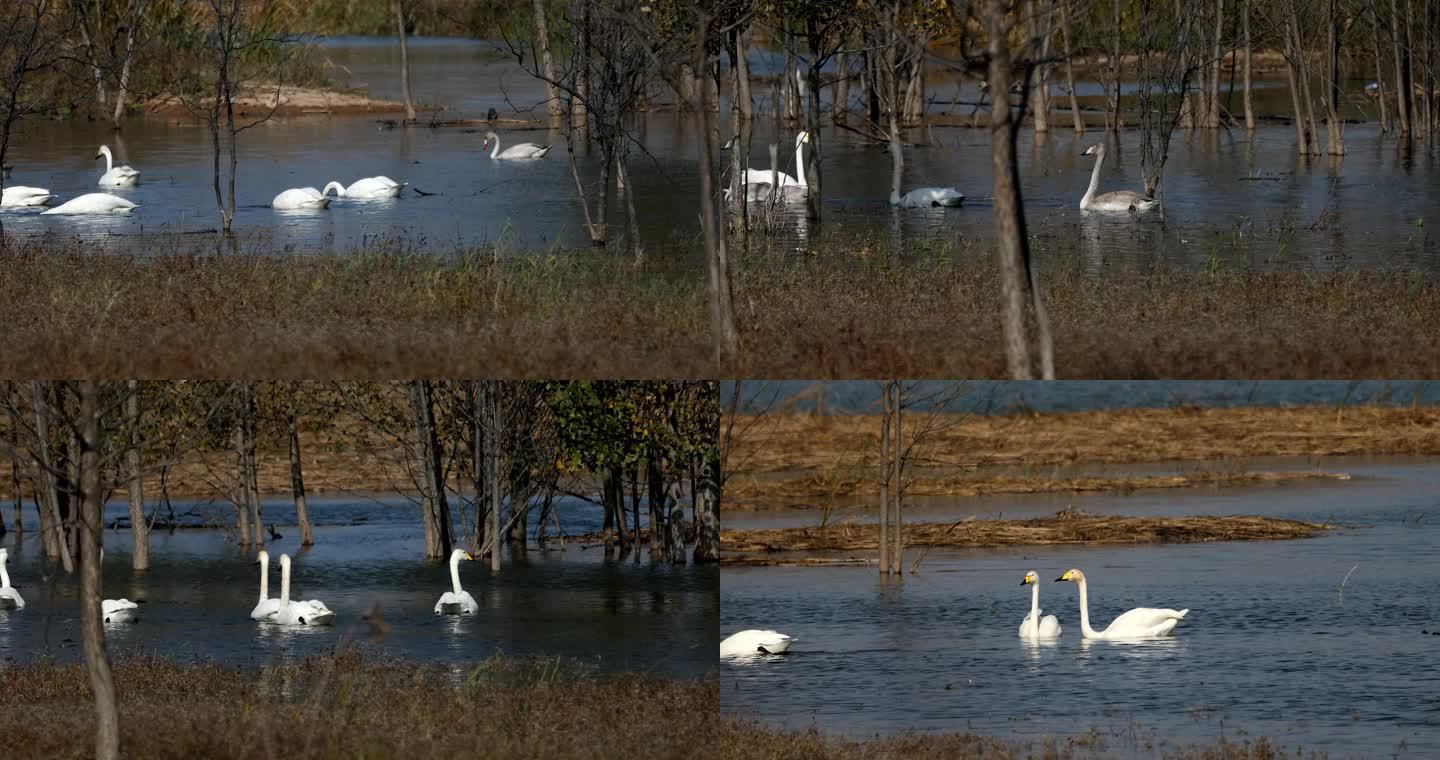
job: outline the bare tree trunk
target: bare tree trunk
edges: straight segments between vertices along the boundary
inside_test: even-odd
[[[1326,99],[1327,148],[1330,155],[1335,156],[1344,155],[1343,126],[1339,120],[1338,111],[1340,94],[1339,73],[1339,45],[1338,40],[1340,19],[1336,16],[1337,10],[1335,0],[1329,0],[1327,4],[1330,16],[1327,23],[1327,67],[1328,93]]]
[[[574,75],[573,96],[571,110],[571,129],[578,133],[584,143],[589,144],[588,102],[590,86],[591,22],[591,0],[579,0],[582,8],[575,47],[578,52],[578,58]]]
[[[847,121],[849,92],[849,84],[850,76],[848,55],[842,52],[836,56],[837,77],[834,84],[832,110],[832,121],[836,124],[842,124]]]
[[[1043,64],[1034,68],[1031,74],[1034,80],[1034,86],[1030,88],[1033,127],[1036,134],[1048,133],[1049,127],[1049,105],[1046,79]],[[1040,3],[1044,0],[1026,0],[1025,7],[1028,31],[1030,38],[1029,42],[1043,59],[1048,52],[1046,29],[1048,22],[1042,22],[1041,18]]]
[[[694,82],[700,101],[695,111],[696,137],[699,143],[701,208],[704,241],[710,282],[711,322],[714,333],[717,362],[733,357],[738,350],[738,331],[736,323],[724,231],[720,225],[716,208],[716,196],[711,136],[711,113],[705,102],[707,89],[697,78]],[[700,65],[694,68],[702,73],[707,66]],[[703,33],[699,44],[703,52]]]
[[[1396,0],[1390,0],[1390,19],[1392,47],[1396,71],[1397,110],[1400,136],[1408,141],[1411,135],[1411,127],[1410,88],[1408,72],[1408,57],[1403,50],[1398,10]]]
[[[129,22],[126,29],[125,56],[121,65],[112,116],[112,125],[118,129],[123,118],[129,88],[134,51],[139,29],[145,18],[145,13],[149,0],[136,0],[129,15]]]
[[[721,496],[719,477],[720,465],[717,450],[712,456],[706,456],[702,462],[698,486],[695,494],[696,536],[694,559],[696,563],[719,562],[720,532],[719,508]]]
[[[1024,273],[1029,253],[1015,151],[1016,127],[1006,97],[1010,87],[1011,59],[1007,36],[1005,0],[987,0],[983,18],[989,40],[989,83],[995,98],[991,111],[992,170],[994,186],[994,210],[1001,277],[1005,345],[1008,370],[1012,379],[1025,380],[1034,378],[1026,334],[1026,282]]]
[[[749,38],[748,30],[739,30],[736,34],[736,59],[734,64],[736,69],[736,76],[739,89],[738,99],[741,117],[747,122],[753,119],[753,103],[747,55]]]
[[[1113,134],[1123,127],[1120,114],[1119,105],[1120,84],[1119,71],[1121,20],[1121,0],[1112,0],[1111,48],[1109,57],[1110,83],[1107,89],[1108,99],[1107,130]]]
[[[8,416],[8,441],[11,454],[11,476],[14,529],[18,536],[24,532],[22,515],[23,511],[23,496],[21,488],[20,465],[20,456],[21,446],[19,438],[20,421],[18,412],[19,406],[19,398],[14,381],[7,381],[5,385]],[[35,502],[37,502],[37,511],[43,512],[43,508],[39,508],[38,486]]]
[[[430,559],[441,559],[448,555],[451,547],[443,491],[445,484],[441,474],[441,465],[430,385],[428,381],[411,381],[408,386],[414,432],[416,478],[422,492],[422,518],[426,557]]]
[[[809,134],[809,150],[804,153],[807,188],[806,197],[806,218],[817,222],[821,219],[822,181],[822,160],[823,145],[819,128],[821,115],[819,98],[821,85],[819,65],[817,61],[808,67],[806,76],[808,104],[805,115],[806,128]],[[807,19],[807,38],[812,50],[820,49],[822,42],[813,17]],[[891,107],[899,107],[898,103]]]
[[[99,447],[101,443],[99,390],[95,381],[81,381],[79,387],[80,460],[79,464],[81,509],[83,526],[81,533],[81,599],[82,645],[86,667],[96,708],[96,744],[95,755],[98,760],[114,760],[119,757],[119,733],[115,686],[106,647],[101,615],[101,572],[100,559],[103,530],[102,510],[104,498],[100,484],[101,468]]]
[[[670,477],[667,481],[666,503],[669,510],[668,525],[669,532],[667,544],[668,552],[667,558],[671,563],[682,565],[686,563],[684,532],[684,512],[679,500],[680,492],[680,486],[678,478]]]
[[[1206,112],[1205,127],[1214,129],[1220,127],[1220,109],[1219,84],[1221,76],[1222,47],[1221,43],[1224,29],[1224,0],[1215,0],[1215,35],[1212,41],[1212,62],[1210,67],[1211,77],[1209,82],[1208,97]]]
[[[127,392],[125,408],[128,442],[126,453],[129,479],[128,497],[132,538],[132,569],[137,572],[147,571],[149,567],[148,542],[149,528],[145,513],[140,449],[142,438],[140,427],[141,418],[138,381],[131,380],[127,382]]]
[[[650,553],[652,561],[658,561],[664,556],[665,526],[665,483],[658,459],[652,457],[647,460],[647,498],[649,509],[649,518],[652,531]]]
[[[247,484],[247,478],[245,460],[245,439],[242,422],[237,415],[233,434],[236,460],[233,498],[237,508],[237,529],[240,545],[245,546],[250,544],[249,491]]]
[[[879,476],[879,550],[878,565],[883,576],[891,573],[891,563],[889,559],[889,525],[890,521],[889,500],[891,468],[889,464],[891,443],[890,428],[892,410],[889,381],[884,381],[882,385],[882,410],[880,437]]]
[[[549,42],[549,33],[544,0],[532,0],[531,5],[532,24],[535,28],[537,53],[545,83],[549,118],[552,126],[558,125],[564,116],[564,108],[556,83],[556,72]]]
[[[1379,109],[1381,134],[1387,134],[1390,130],[1387,100],[1382,59],[1382,53],[1380,33],[1380,22],[1377,9],[1377,2],[1372,0],[1370,7],[1372,18],[1372,30],[1373,48],[1377,89],[1377,102]]]
[[[1299,63],[1299,70],[1297,76],[1301,88],[1302,104],[1305,109],[1304,117],[1306,121],[1306,128],[1308,152],[1312,155],[1319,155],[1320,150],[1317,125],[1314,112],[1314,98],[1310,88],[1310,82],[1307,52],[1299,30],[1299,21],[1297,16],[1292,15],[1290,19],[1290,30],[1294,39],[1293,43]]]
[[[287,422],[291,479],[292,485],[292,495],[299,525],[302,546],[309,546],[314,544],[312,527],[308,514],[301,453],[297,416],[292,405],[287,411]]]
[[[491,503],[489,508],[490,524],[490,568],[493,574],[501,570],[500,539],[502,529],[501,518],[503,505],[501,489],[501,442],[505,439],[501,411],[501,400],[502,386],[498,380],[491,383],[487,396],[489,417],[486,453],[488,458]]]
[[[488,460],[486,456],[485,429],[488,418],[488,407],[485,402],[484,381],[472,381],[469,385],[469,393],[471,433],[471,472],[475,503],[474,534],[473,551],[478,555],[486,544],[488,497]]]
[[[40,499],[42,512],[42,543],[48,556],[52,558],[60,557],[65,573],[73,573],[75,568],[69,545],[64,536],[64,522],[59,508],[60,490],[56,475],[56,464],[52,455],[49,427],[51,412],[46,384],[38,381],[31,381],[32,407],[35,418],[35,427],[40,460],[39,476],[44,497]]]
[[[1072,59],[1074,54],[1070,34],[1070,10],[1071,0],[1061,0],[1060,6],[1061,18],[1062,43],[1065,49],[1065,70],[1069,102],[1075,133],[1082,134],[1086,131],[1085,124],[1081,114],[1075,89],[1075,79]]]
[[[1245,115],[1245,122],[1247,131],[1253,131],[1255,127],[1255,118],[1252,100],[1252,40],[1250,28],[1250,0],[1242,0],[1243,48],[1243,103]]]
[[[244,393],[242,422],[243,448],[243,477],[242,487],[246,489],[246,501],[252,526],[251,538],[254,544],[261,547],[265,545],[265,534],[259,500],[255,434],[256,422],[256,391],[254,385],[245,387]]]
[[[407,28],[405,6],[405,0],[393,0],[393,7],[396,18],[400,57],[400,68],[401,90],[407,121],[415,121],[416,115],[411,95],[408,59]]]
[[[892,534],[894,544],[891,554],[894,575],[903,575],[903,467],[905,455],[902,434],[903,406],[902,389],[898,380],[889,381],[891,389],[893,417],[892,426],[893,439],[892,448],[892,507],[894,515],[894,524]]]

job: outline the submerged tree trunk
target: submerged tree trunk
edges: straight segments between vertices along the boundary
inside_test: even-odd
[[[265,543],[265,532],[262,522],[262,513],[259,501],[255,435],[256,421],[256,388],[252,385],[245,388],[244,393],[242,425],[243,445],[242,455],[244,479],[241,486],[246,489],[246,498],[251,524],[251,539],[255,545],[263,547]]]
[[[736,59],[734,64],[736,69],[736,77],[739,90],[738,99],[741,117],[748,122],[753,118],[753,105],[750,76],[748,66],[747,54],[749,33],[745,29],[736,32]]]
[[[893,434],[892,453],[892,510],[894,515],[892,561],[894,574],[903,575],[903,553],[904,549],[903,530],[903,468],[905,456],[902,433],[903,408],[902,389],[899,380],[890,380],[893,418],[891,428]]]
[[[501,519],[503,505],[501,487],[501,442],[505,440],[501,410],[501,399],[502,387],[499,381],[494,381],[490,385],[487,401],[489,420],[486,452],[488,460],[488,475],[491,502],[489,507],[490,525],[490,566],[492,573],[498,573],[501,567],[500,538],[502,528]]]
[[[1326,100],[1327,149],[1330,155],[1335,156],[1344,155],[1343,128],[1338,115],[1340,93],[1339,72],[1339,26],[1341,20],[1337,15],[1336,0],[1328,0],[1327,40],[1327,84],[1328,90]]]
[[[36,500],[41,502],[42,516],[42,545],[50,559],[59,558],[66,573],[73,573],[75,568],[69,544],[64,535],[65,526],[59,502],[61,490],[59,480],[56,474],[58,467],[54,459],[49,429],[49,421],[52,415],[47,384],[34,380],[31,386],[36,435],[40,458],[39,477],[41,481],[42,498]]]
[[[696,537],[694,556],[695,563],[719,562],[720,532],[719,508],[721,495],[719,479],[720,466],[717,449],[712,456],[706,456],[702,463],[698,485],[695,495]]]
[[[1214,37],[1212,41],[1212,60],[1210,68],[1210,77],[1207,102],[1205,124],[1206,128],[1220,128],[1220,110],[1219,83],[1221,75],[1223,25],[1225,19],[1224,12],[1224,0],[1215,0],[1215,18]]]
[[[100,560],[103,531],[102,513],[104,497],[101,486],[101,465],[99,448],[102,442],[99,420],[101,414],[98,385],[93,381],[83,381],[78,384],[78,421],[80,446],[79,487],[83,528],[80,532],[82,649],[96,710],[96,744],[95,755],[98,760],[113,760],[119,757],[119,734],[115,684],[105,643],[101,606],[101,571]]]
[[[21,488],[20,459],[21,444],[19,438],[20,422],[18,413],[19,401],[14,382],[7,381],[5,385],[8,416],[8,441],[11,454],[11,480],[13,508],[14,529],[18,536],[24,532],[22,515],[23,509],[23,496]],[[1,523],[4,516],[0,516]]]
[[[698,101],[691,101],[690,105],[694,108],[694,121],[699,148],[700,172],[700,212],[710,285],[711,319],[717,361],[734,356],[738,348],[738,338],[724,230],[720,224],[717,210],[711,126],[712,114],[706,102],[709,89],[700,78],[692,80],[697,92]],[[694,68],[701,73],[708,67],[702,64]],[[698,43],[703,50],[703,34]]]
[[[1411,119],[1409,74],[1409,60],[1404,51],[1398,10],[1396,0],[1390,0],[1390,19],[1392,48],[1396,72],[1395,82],[1397,95],[1397,114],[1399,122],[1399,132],[1401,137],[1407,140],[1411,137]]]
[[[833,88],[832,121],[837,124],[842,124],[847,121],[849,94],[849,86],[850,74],[847,54],[842,52],[836,56],[836,78]]]
[[[137,572],[147,571],[149,567],[148,540],[149,528],[145,514],[143,488],[143,476],[141,466],[140,393],[139,382],[131,379],[127,384],[125,410],[128,443],[126,454],[128,473],[128,498],[132,538],[132,569]]]
[[[879,461],[879,516],[878,567],[881,575],[887,575],[891,572],[889,530],[890,518],[889,501],[891,468],[889,464],[891,447],[890,425],[891,415],[889,382],[882,382],[882,406]]]
[[[1111,48],[1109,58],[1110,81],[1107,90],[1108,100],[1107,107],[1107,130],[1114,135],[1123,127],[1119,109],[1119,93],[1120,89],[1119,70],[1121,19],[1121,0],[1112,0]]]
[[[1379,109],[1380,125],[1381,133],[1384,134],[1390,131],[1387,100],[1382,59],[1382,51],[1380,33],[1380,23],[1376,0],[1372,0],[1370,8],[1372,19],[1372,30],[1373,48],[1377,89],[1377,102]]]
[[[650,556],[652,561],[658,561],[664,557],[665,525],[665,480],[660,468],[660,464],[657,458],[652,456],[647,459],[647,497],[651,530]]]
[[[447,557],[451,548],[448,513],[444,492],[443,465],[436,432],[431,387],[429,381],[413,381],[408,384],[414,435],[416,479],[422,493],[422,517],[426,558],[439,559]]]
[[[687,560],[686,556],[684,534],[684,512],[680,502],[680,486],[678,478],[672,477],[667,479],[666,494],[666,501],[669,512],[667,520],[668,525],[667,544],[667,559],[674,564],[685,564]]]
[[[311,522],[308,517],[303,471],[297,416],[292,405],[287,411],[287,419],[292,495],[299,525],[302,546],[309,546],[314,544]]]
[[[245,439],[242,421],[237,417],[234,427],[233,435],[235,456],[234,485],[232,497],[237,509],[237,531],[240,545],[247,547],[250,543],[250,531],[249,502],[245,461]]]
[[[126,29],[124,59],[121,64],[112,114],[112,125],[118,129],[124,116],[131,76],[132,65],[139,28],[146,17],[146,10],[149,0],[135,0]]]

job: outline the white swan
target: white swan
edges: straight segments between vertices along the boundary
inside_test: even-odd
[[[797,135],[795,158],[797,176],[793,177],[778,170],[774,172],[752,169],[747,169],[745,175],[744,189],[746,200],[752,202],[770,200],[773,181],[778,181],[780,186],[776,196],[784,201],[802,201],[808,196],[808,186],[804,171],[804,145],[810,141],[809,131],[802,131]],[[730,192],[728,188],[724,192],[724,200],[729,200]]]
[[[127,165],[114,166],[112,154],[108,146],[103,145],[99,148],[96,159],[103,157],[106,161],[106,171],[101,177],[98,184],[103,187],[125,187],[132,186],[138,183],[140,173]]]
[[[286,189],[272,199],[272,207],[281,210],[317,209],[323,209],[327,207],[330,201],[329,197],[312,187]]]
[[[314,626],[332,624],[334,613],[320,600],[297,601],[292,602],[289,597],[290,569],[291,561],[288,554],[281,554],[280,562],[282,582],[280,602],[274,615],[269,619],[273,622],[285,625]]]
[[[127,213],[139,205],[126,199],[106,193],[90,193],[82,195],[54,208],[43,211],[41,215],[93,215]]]
[[[1080,209],[1085,210],[1108,211],[1128,211],[1132,209],[1138,212],[1148,211],[1158,205],[1158,201],[1136,192],[1127,190],[1116,191],[1097,196],[1095,195],[1105,154],[1104,143],[1099,143],[1088,148],[1082,155],[1096,155],[1096,160],[1089,186],[1080,203]]]
[[[490,131],[485,134],[481,150],[491,149],[490,159],[536,159],[543,158],[550,150],[552,146],[529,143],[519,143],[501,151],[499,137],[495,132]]]
[[[739,631],[723,640],[720,645],[720,657],[745,657],[763,654],[781,654],[787,652],[794,639],[787,635],[771,630],[752,630]]]
[[[260,568],[260,580],[259,601],[249,616],[255,620],[265,620],[273,618],[279,608],[280,598],[268,598],[268,570],[269,556],[267,551],[261,550],[256,563]]]
[[[321,194],[328,196],[332,188],[336,190],[337,196],[342,197],[362,199],[381,199],[397,197],[408,183],[398,183],[385,176],[376,176],[357,180],[347,187],[335,181],[328,183]]]
[[[8,560],[8,550],[0,547],[0,610],[21,609],[25,608],[25,603],[18,590],[11,586],[8,571],[6,567]]]
[[[46,189],[19,185],[6,187],[0,195],[0,207],[6,208],[21,207],[44,206],[55,196]]]
[[[1024,577],[1021,585],[1032,585],[1032,605],[1029,613],[1022,621],[1018,630],[1020,638],[1031,640],[1053,640],[1061,637],[1061,627],[1055,615],[1046,615],[1042,617],[1042,611],[1039,606],[1038,595],[1039,575],[1034,571],[1029,571]]]
[[[138,621],[140,617],[138,604],[127,599],[110,599],[102,600],[101,605],[102,615],[104,623],[133,623]]]
[[[1188,613],[1188,609],[1182,610],[1151,608],[1136,608],[1119,615],[1104,631],[1094,631],[1089,624],[1086,576],[1079,570],[1071,569],[1055,580],[1078,583],[1082,636],[1086,639],[1131,639],[1167,636]]]
[[[952,188],[929,187],[913,190],[903,196],[899,194],[898,190],[892,190],[890,201],[891,205],[907,208],[950,207],[961,207],[965,198],[964,194]]]
[[[462,589],[459,574],[459,561],[464,560],[473,560],[471,554],[463,550],[457,549],[452,552],[449,562],[449,566],[452,583],[452,590],[442,594],[434,608],[434,614],[472,614],[478,612],[479,607],[471,594]]]

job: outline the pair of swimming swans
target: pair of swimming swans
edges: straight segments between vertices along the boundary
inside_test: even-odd
[[[288,189],[275,196],[271,204],[273,208],[282,210],[325,209],[330,202],[330,192],[334,191],[336,197],[366,200],[396,198],[408,183],[400,183],[382,175],[364,178],[351,183],[348,187],[336,181],[329,182],[322,190],[310,187]]]
[[[1096,631],[1089,624],[1086,576],[1079,569],[1070,569],[1055,581],[1075,582],[1079,587],[1082,638],[1096,640],[1117,640],[1150,638],[1168,636],[1189,611],[1185,610],[1154,608],[1138,608],[1127,611],[1115,619],[1104,630]],[[1019,626],[1019,636],[1023,639],[1034,641],[1059,639],[1061,628],[1055,615],[1042,616],[1038,600],[1038,573],[1031,571],[1024,576],[1022,585],[1032,585],[1032,609]]]
[[[1158,205],[1158,201],[1145,195],[1128,190],[1117,191],[1096,195],[1100,174],[1105,156],[1105,145],[1101,143],[1089,147],[1082,155],[1096,155],[1095,164],[1087,191],[1080,201],[1081,211],[1093,211],[1146,212]]]
[[[259,552],[257,563],[260,567],[260,599],[251,614],[252,619],[294,626],[309,626],[330,625],[333,621],[334,613],[320,600],[290,601],[290,572],[291,561],[288,554],[282,554],[279,561],[282,577],[280,598],[268,599],[268,574],[269,556],[267,550]]]

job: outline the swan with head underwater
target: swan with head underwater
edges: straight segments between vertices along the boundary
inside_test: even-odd
[[[1095,196],[1105,155],[1104,143],[1098,143],[1087,149],[1082,155],[1095,155],[1096,159],[1089,186],[1080,203],[1081,211],[1127,211],[1144,212],[1152,209],[1159,204],[1155,199],[1133,191],[1125,190],[1111,192]]]
[[[77,197],[58,206],[40,213],[44,215],[106,215],[127,213],[140,206],[128,200],[108,193],[89,193]]]
[[[736,658],[780,654],[786,653],[794,640],[791,636],[772,630],[751,629],[738,632],[724,639],[720,645],[720,657],[725,658]]]
[[[55,197],[48,189],[18,185],[5,187],[0,194],[0,208],[14,208],[44,206]]]
[[[382,175],[378,175],[373,177],[363,178],[354,182],[347,187],[336,181],[329,182],[322,191],[322,196],[328,196],[333,187],[338,197],[360,199],[364,200],[396,198],[408,183],[398,183],[391,179]]]
[[[1138,608],[1130,610],[1115,618],[1105,630],[1097,632],[1089,624],[1086,576],[1078,569],[1071,569],[1055,580],[1074,582],[1079,586],[1079,600],[1082,636],[1086,639],[1141,639],[1167,636],[1188,613],[1188,609],[1182,610],[1155,608]]]
[[[11,586],[7,567],[8,559],[8,550],[0,547],[0,610],[22,609],[26,606],[23,598],[19,593],[17,589]]]
[[[462,589],[459,574],[459,564],[461,560],[474,560],[473,556],[469,552],[459,549],[452,551],[449,561],[449,567],[453,590],[443,593],[434,607],[434,614],[473,614],[479,611],[479,607],[472,595]]]
[[[311,626],[330,625],[333,621],[334,613],[320,600],[291,601],[289,597],[290,591],[290,572],[291,560],[288,554],[282,554],[279,561],[282,575],[281,595],[276,611],[268,620],[282,625],[303,626]]]
[[[101,603],[102,619],[104,623],[133,623],[138,622],[140,616],[138,603],[122,598],[120,599],[104,599]],[[104,555],[103,546],[100,551],[100,559],[103,565]]]
[[[106,171],[98,181],[98,185],[105,187],[129,187],[137,184],[140,173],[128,165],[114,166],[112,153],[107,145],[101,145],[96,156],[97,160],[103,157],[106,161]]]
[[[498,160],[525,159],[539,159],[544,157],[550,150],[552,146],[529,143],[519,143],[501,151],[499,136],[493,131],[487,131],[482,142],[481,150],[490,150],[490,158]]]
[[[330,201],[330,197],[313,187],[288,189],[278,194],[272,201],[272,207],[278,210],[317,210],[326,208]]]
[[[1038,600],[1038,591],[1039,577],[1036,571],[1028,571],[1023,579],[1021,585],[1032,585],[1032,605],[1029,613],[1022,621],[1019,627],[1018,632],[1020,638],[1033,641],[1052,640],[1060,638],[1061,634],[1061,627],[1055,615],[1042,615]]]

